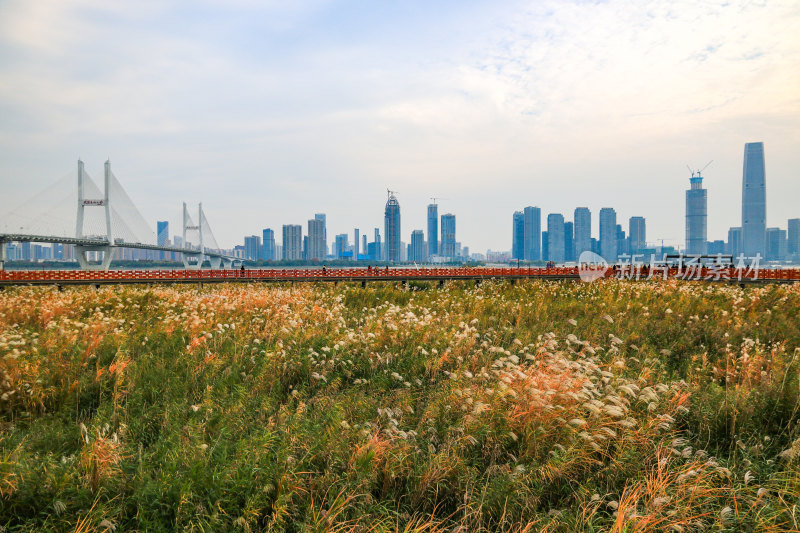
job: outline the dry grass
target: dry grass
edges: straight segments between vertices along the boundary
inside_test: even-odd
[[[281,531],[692,531],[798,531],[796,503],[800,497],[800,378],[800,287],[779,286],[750,288],[674,282],[632,283],[610,281],[596,284],[529,282],[511,286],[501,283],[394,286],[247,286],[68,289],[21,288],[0,292],[0,525],[10,531],[199,530]]]

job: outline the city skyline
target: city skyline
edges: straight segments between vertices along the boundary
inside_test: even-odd
[[[513,213],[512,250],[487,250],[485,255],[479,252],[474,259],[505,262],[510,259],[563,263],[577,260],[583,250],[598,253],[610,262],[636,254],[645,257],[682,251],[690,255],[727,254],[736,257],[742,252],[749,257],[759,256],[770,261],[799,261],[797,219],[788,219],[786,228],[766,226],[766,180],[763,142],[745,143],[742,171],[741,226],[728,228],[728,239],[707,240],[707,196],[701,174],[711,163],[698,170],[690,169],[690,189],[686,190],[685,219],[685,246],[654,245],[646,240],[646,219],[640,216],[629,217],[627,235],[613,207],[604,207],[599,212],[599,239],[591,237],[591,210],[585,207],[575,207],[573,223],[560,213],[548,213],[546,231],[541,231],[541,208],[531,206]],[[251,260],[323,260],[330,258],[389,262],[459,260],[470,259],[469,247],[456,240],[454,213],[441,215],[441,227],[436,219],[438,204],[427,205],[428,233],[435,238],[426,242],[424,230],[412,230],[410,244],[402,240],[402,229],[399,203],[393,191],[388,190],[384,216],[384,230],[390,243],[388,255],[377,253],[380,248],[379,228],[375,228],[375,240],[369,244],[365,233],[361,244],[359,227],[353,229],[353,245],[349,246],[347,233],[336,235],[333,254],[328,254],[326,213],[317,213],[308,222],[307,234],[303,237],[300,225],[283,225],[284,245],[278,253],[273,242],[272,229],[262,229],[263,238],[257,235],[244,236],[244,243],[228,249],[231,254]],[[38,245],[34,254],[28,244],[24,249],[14,246],[8,257],[28,259],[70,259],[55,244],[52,249]],[[156,221],[155,244],[169,246],[169,221]],[[117,258],[166,259],[164,252],[144,252],[137,254],[115,253]],[[113,197],[128,201],[128,207],[112,204],[113,210],[123,209],[140,218],[135,206],[131,206],[119,184]],[[84,163],[78,160],[78,191],[84,180]],[[114,186],[108,160],[105,165],[107,183],[105,187]],[[174,244],[179,245],[187,240],[186,226],[183,237],[173,236]],[[78,205],[78,221],[86,204],[81,204],[79,192]],[[184,202],[184,223],[193,224],[187,217],[187,207]],[[209,242],[211,250],[217,245],[211,233]],[[208,224],[200,206],[199,219]],[[287,238],[287,228],[298,230]],[[440,249],[440,254],[430,253],[435,246]],[[536,241],[540,242],[541,254],[536,251]],[[750,243],[744,242],[747,233]]]
[[[325,210],[332,233],[370,227],[382,216],[377,200],[386,188],[397,190],[404,209],[403,239],[426,224],[425,205],[441,194],[440,211],[459,214],[459,233],[473,250],[511,248],[507,231],[509,213],[527,204],[566,215],[581,204],[595,212],[610,205],[626,216],[648,205],[648,235],[676,246],[684,241],[683,228],[674,223],[683,213],[686,167],[716,161],[704,175],[709,194],[708,239],[724,239],[729,228],[741,224],[730,208],[740,196],[741,144],[761,140],[768,148],[768,227],[783,226],[796,215],[791,199],[799,197],[800,103],[796,98],[800,44],[794,36],[800,10],[794,2],[657,3],[510,2],[499,5],[484,1],[363,5],[350,2],[261,6],[251,3],[162,6],[82,1],[49,4],[9,1],[0,6],[0,96],[5,111],[0,133],[0,182],[8,206],[17,205],[68,172],[77,156],[94,163],[109,157],[147,219],[179,223],[180,202],[205,202],[221,246],[231,247],[251,232],[288,223],[305,225],[310,213]]]

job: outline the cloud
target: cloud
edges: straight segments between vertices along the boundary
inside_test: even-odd
[[[719,152],[730,153],[730,162],[716,167],[735,183],[742,142],[756,138],[767,141],[770,173],[770,187],[784,187],[772,213],[790,213],[783,200],[797,190],[790,172],[798,157],[781,156],[797,148],[800,80],[799,6],[794,2],[635,2],[631,0],[583,1],[397,3],[384,6],[367,2],[219,2],[180,3],[75,1],[65,2],[6,2],[0,5],[0,181],[12,199],[23,194],[20,175],[31,181],[61,174],[79,155],[98,166],[111,154],[118,175],[150,220],[162,219],[185,199],[205,200],[218,240],[231,245],[264,227],[304,221],[316,212],[328,211],[329,234],[382,225],[383,190],[388,186],[400,189],[405,234],[424,225],[424,205],[433,194],[453,198],[445,208],[458,214],[460,239],[474,249],[509,247],[511,212],[525,205],[539,204],[545,212],[570,212],[578,204],[615,205],[622,218],[642,212],[640,185],[646,183],[670,199],[648,210],[651,235],[682,235],[683,166],[687,160],[719,160]],[[735,213],[721,214],[709,227],[716,234],[737,223]]]

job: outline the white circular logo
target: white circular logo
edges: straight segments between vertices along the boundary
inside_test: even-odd
[[[600,255],[590,251],[583,251],[580,255],[578,261],[578,271],[580,278],[583,282],[592,282],[605,276],[609,266],[606,260]]]

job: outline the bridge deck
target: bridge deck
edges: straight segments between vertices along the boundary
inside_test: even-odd
[[[49,236],[22,234],[10,234],[0,233],[0,244],[7,242],[29,242],[52,243],[67,244],[90,247],[97,247],[124,248],[192,254],[200,254],[199,249],[193,248],[187,248],[176,246],[164,246],[144,243],[119,241],[110,244],[108,240],[104,238],[88,238],[90,237],[79,238],[56,236]],[[240,259],[230,255],[211,249],[204,249],[204,255],[215,258],[219,257],[228,260],[240,261]]]
[[[0,271],[0,286],[21,285],[78,285],[154,283],[271,282],[406,281],[417,280],[424,281],[502,279],[580,279],[578,267],[534,268],[502,268],[476,267],[472,268],[387,268],[277,269],[218,270],[118,270],[102,271],[58,270]],[[667,274],[668,278],[730,282],[791,283],[800,281],[800,269],[760,270],[756,272],[741,272],[734,269],[696,269],[689,278],[684,271],[673,268]],[[624,277],[626,273],[618,268],[608,268],[602,276],[607,278]],[[647,269],[639,274],[638,279],[648,279]],[[665,273],[661,270],[652,277],[663,278]]]

